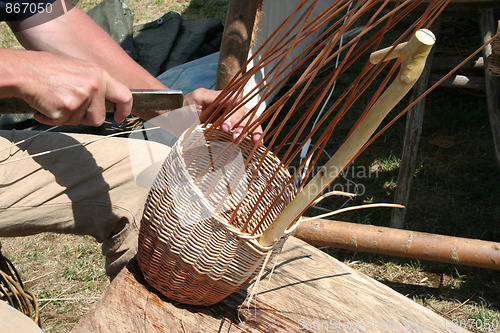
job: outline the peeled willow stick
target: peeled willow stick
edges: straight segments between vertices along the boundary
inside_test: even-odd
[[[387,115],[393,108],[409,91],[419,78],[424,68],[427,56],[436,40],[431,31],[422,29],[416,32],[409,42],[374,52],[370,57],[370,61],[375,64],[385,60],[400,58],[401,62],[401,67],[396,79],[373,105],[351,134],[332,157],[313,178],[267,229],[259,239],[259,243],[264,246],[269,246],[275,243],[292,222],[300,217],[311,204],[340,174],[352,161],[360,150],[370,138]]]

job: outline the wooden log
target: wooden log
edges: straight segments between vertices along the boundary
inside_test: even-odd
[[[384,227],[320,219],[301,222],[294,232],[294,235],[312,245],[346,249],[356,251],[376,253],[448,263],[500,270],[500,243],[419,232],[395,229]]]
[[[248,1],[234,0],[229,0],[220,53],[215,86],[216,90],[220,90],[224,88],[243,66],[247,60],[248,54],[250,48],[257,12],[261,4],[262,0],[252,0]]]
[[[500,166],[500,77],[491,77],[486,71],[485,76],[488,108],[490,123],[492,131],[496,157]],[[495,34],[496,30],[500,31],[500,22],[497,23],[494,18],[494,13],[493,9],[482,9],[480,12],[480,25],[483,41],[486,42]],[[492,54],[491,45],[484,49],[484,57],[487,59]]]
[[[253,287],[254,283],[210,307],[188,306],[171,302],[146,285],[135,262],[131,262],[113,281],[103,296],[73,329],[72,333],[89,332],[225,332],[388,332],[468,332],[453,325],[452,322],[414,302],[384,285],[356,271],[323,252],[292,236],[286,243],[270,280],[267,271],[260,283],[255,301],[248,303],[247,294]]]
[[[461,63],[465,57],[451,56],[441,56],[439,57],[434,57],[432,63],[432,71],[449,71],[453,69]],[[470,71],[483,71],[485,67],[484,64],[484,57],[477,57],[477,58],[468,62],[461,67],[461,70]]]
[[[439,86],[449,88],[460,88],[478,90],[485,91],[485,79],[482,75],[481,77],[476,76],[456,75],[452,75],[442,82]],[[444,76],[437,74],[431,74],[430,76],[429,85],[432,85],[439,81]]]

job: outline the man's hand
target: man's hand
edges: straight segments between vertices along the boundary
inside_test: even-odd
[[[184,105],[194,105],[201,113],[201,119],[207,119],[209,115],[205,114],[204,113],[206,109],[219,95],[220,91],[209,90],[204,88],[200,88],[188,94],[184,98]],[[245,117],[249,111],[246,107],[241,107],[222,124],[221,129],[226,132],[233,130],[233,140],[241,140],[244,138],[239,138],[249,120],[249,117]],[[262,144],[262,128],[260,126],[251,132],[252,139],[255,143]],[[240,122],[241,118],[244,120]]]
[[[44,52],[31,52],[23,51],[23,58],[26,67],[22,73],[26,73],[26,78],[16,94],[41,113],[35,115],[35,120],[48,125],[76,125],[81,124],[95,126],[101,126],[105,120],[105,103],[106,99],[116,104],[115,120],[120,123],[130,114],[132,105],[132,95],[127,87],[111,77],[106,71],[97,65],[74,58],[59,56]]]

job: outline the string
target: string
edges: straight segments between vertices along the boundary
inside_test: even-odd
[[[140,129],[133,130],[114,133],[106,136],[98,137],[88,141],[75,144],[67,146],[45,151],[38,153],[29,155],[14,159],[7,160],[2,162],[0,162],[0,166],[17,162],[27,159],[31,159],[37,157],[43,156],[57,152],[79,147],[83,147],[99,141],[105,140],[105,139],[126,134],[130,134],[139,131],[148,131],[153,130],[160,129],[160,127],[152,127],[145,129]]]
[[[43,134],[53,130],[59,127],[60,126],[54,126],[39,132],[27,138],[11,144],[1,149],[0,148],[0,152],[11,149],[12,148],[21,144],[29,141]]]

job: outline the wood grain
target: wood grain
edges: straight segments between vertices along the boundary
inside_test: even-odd
[[[277,264],[270,280],[268,271],[261,280],[255,300],[250,304],[245,300],[254,283],[231,295],[218,304],[208,307],[187,306],[171,302],[146,285],[134,260],[130,263],[111,284],[99,302],[81,319],[72,332],[271,332],[457,332],[467,332],[459,328],[453,327],[452,323],[382,284],[352,269],[332,257],[296,238],[290,237],[278,259]]]

